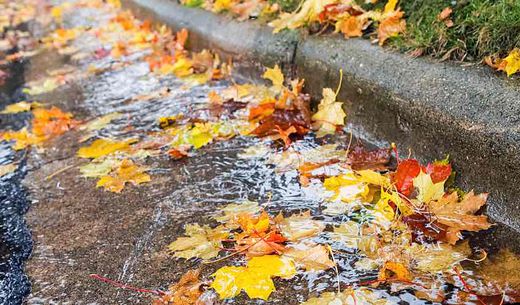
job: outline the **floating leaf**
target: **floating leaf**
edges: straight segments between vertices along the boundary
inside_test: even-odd
[[[275,276],[286,278],[292,277],[296,272],[294,264],[291,259],[284,257],[269,255],[268,256],[256,257],[249,261],[247,267],[242,267],[226,266],[221,268],[214,273],[215,278],[211,286],[219,295],[221,299],[231,298],[237,296],[243,289],[250,298],[257,298],[267,300],[275,288],[274,284],[271,278]]]
[[[318,297],[314,297],[303,303],[300,305],[357,305],[355,304],[364,305],[397,305],[397,303],[389,300],[385,299],[377,293],[370,289],[366,288],[360,288],[356,289],[348,289],[338,293],[331,292],[327,292],[323,293]]]
[[[331,268],[335,265],[333,261],[329,258],[329,253],[328,248],[322,245],[304,246],[306,245],[300,246],[297,245],[291,248],[284,252],[284,256],[286,256],[294,260],[298,264],[302,266],[307,271],[317,271],[326,270]]]
[[[222,246],[221,244],[221,240],[227,237],[230,232],[222,226],[212,229],[208,226],[201,226],[197,224],[190,224],[186,226],[185,234],[189,237],[180,237],[169,245],[168,250],[175,252],[172,254],[176,257],[189,259],[195,257],[205,259],[209,259],[217,256]]]
[[[325,226],[321,221],[311,219],[310,211],[297,215],[293,215],[287,218],[283,218],[280,213],[276,220],[282,234],[286,238],[290,241],[296,241],[303,238],[310,237],[314,236],[322,232]]]

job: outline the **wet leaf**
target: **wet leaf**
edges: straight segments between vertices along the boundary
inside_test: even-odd
[[[278,65],[276,65],[272,68],[267,68],[262,77],[271,81],[273,86],[279,89],[283,88],[284,77],[282,72]]]
[[[322,232],[325,226],[322,222],[317,220],[313,220],[310,214],[310,210],[306,212],[298,215],[293,215],[287,218],[283,218],[281,214],[275,220],[280,228],[282,235],[290,241],[296,241],[300,239],[307,238],[314,236]]]
[[[472,253],[468,243],[465,242],[455,247],[446,244],[430,245],[420,245],[416,244],[409,250],[412,252],[415,266],[414,268],[422,272],[433,273],[442,272],[452,270],[454,265],[459,263],[467,258]]]
[[[13,104],[7,105],[4,110],[0,112],[0,113],[5,114],[9,114],[23,112],[29,111],[33,108],[42,105],[36,102],[28,102],[24,101]]]
[[[329,251],[326,246],[320,245],[314,245],[310,246],[304,245],[296,245],[284,251],[284,255],[294,260],[297,264],[302,266],[306,271],[317,271],[326,270],[331,268],[335,265],[333,261],[329,258]]]
[[[417,198],[420,202],[427,203],[433,200],[437,200],[441,198],[444,194],[444,181],[436,183],[433,182],[431,176],[421,171],[418,176],[413,179],[413,184],[416,189],[417,187],[418,193]]]
[[[327,134],[333,134],[335,131],[337,126],[343,126],[346,115],[342,107],[342,103],[336,101],[336,94],[329,88],[324,88],[323,91],[323,98],[318,106],[318,110],[312,117],[312,119],[319,130],[318,131],[318,136],[323,136]]]
[[[3,165],[0,165],[0,177],[2,177],[6,175],[14,172],[18,167],[18,165],[13,163],[9,164]]]
[[[414,178],[418,176],[421,171],[421,167],[418,161],[414,159],[406,159],[399,162],[397,169],[393,176],[393,182],[395,183],[397,190],[401,193],[406,196],[410,196],[413,191],[413,182]]]
[[[180,280],[175,284],[170,286],[165,294],[158,299],[153,301],[152,305],[191,305],[196,304],[197,300],[201,297],[202,293],[201,289],[202,283],[199,279],[200,270],[190,270],[182,276]]]
[[[58,87],[59,83],[53,78],[50,78],[45,80],[42,84],[32,86],[28,88],[23,89],[23,92],[30,95],[38,95],[46,93],[52,91]]]
[[[60,135],[77,126],[79,122],[72,119],[73,115],[71,113],[65,112],[58,108],[53,106],[49,109],[39,108],[33,109],[32,132],[37,136],[46,139],[56,136]]]
[[[222,246],[221,240],[227,237],[229,233],[228,229],[221,226],[212,229],[208,226],[201,226],[197,224],[186,225],[185,234],[189,237],[181,237],[169,244],[168,249],[173,252],[173,256],[188,259],[196,257],[198,258],[207,259],[213,258],[217,256]]]
[[[114,113],[110,113],[103,116],[95,119],[82,126],[81,129],[89,131],[92,131],[99,130],[105,127],[112,121],[121,117],[122,115],[121,113],[115,112]]]
[[[353,170],[362,170],[366,169],[379,170],[385,169],[386,165],[390,162],[391,153],[389,148],[385,148],[369,150],[360,145],[356,145],[350,150],[348,155],[347,160]]]
[[[364,305],[397,305],[397,303],[387,300],[382,297],[377,293],[370,289],[366,288],[359,288],[354,290],[350,289],[345,290],[339,293],[329,292],[322,293],[319,297],[314,297],[303,303],[300,305],[357,305],[355,304]]]
[[[482,194],[476,195],[472,192],[465,195],[463,199],[459,202],[458,196],[456,192],[452,193],[437,200],[428,203],[428,207],[435,217],[438,222],[448,227],[447,237],[449,243],[454,244],[460,237],[460,231],[478,231],[487,229],[491,227],[491,225],[488,221],[486,216],[482,215],[474,215],[486,202],[488,194]]]
[[[103,176],[97,181],[96,187],[104,187],[104,189],[112,192],[119,193],[123,190],[126,184],[129,183],[133,184],[134,186],[143,183],[151,181],[151,179],[149,175],[145,173],[145,169],[141,168],[136,165],[129,159],[124,159],[112,175],[108,176]]]
[[[36,145],[42,143],[44,139],[36,136],[31,133],[25,128],[18,131],[9,131],[2,133],[0,139],[6,141],[16,141],[12,148],[15,150],[20,150],[32,145]]]
[[[291,278],[296,272],[295,266],[291,259],[272,255],[267,256],[255,257],[249,261],[247,267],[242,267],[226,266],[221,268],[214,273],[215,278],[211,286],[219,295],[221,299],[225,299],[235,297],[243,290],[252,299],[257,298],[267,300],[275,288],[274,284],[271,278],[277,276],[284,278]]]
[[[99,162],[92,162],[85,165],[78,167],[83,177],[94,178],[101,177],[107,175],[111,172],[113,168],[117,167],[121,161],[113,158],[107,158]]]
[[[222,223],[238,223],[238,219],[244,214],[249,215],[253,215],[259,213],[262,209],[257,202],[249,201],[245,201],[240,204],[229,204],[219,210],[224,214],[221,216],[215,217],[216,220]]]
[[[90,146],[82,147],[78,150],[77,155],[82,158],[96,158],[108,155],[114,153],[118,151],[124,151],[130,149],[130,144],[136,141],[132,139],[122,141],[118,141],[110,139],[98,139],[92,142]]]
[[[383,267],[380,271],[378,277],[379,280],[383,281],[390,280],[388,279],[407,282],[409,282],[412,280],[412,275],[411,273],[404,264],[397,262],[392,262],[390,261],[385,263]]]

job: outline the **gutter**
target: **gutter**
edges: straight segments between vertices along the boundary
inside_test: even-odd
[[[338,99],[344,103],[349,125],[356,136],[373,140],[384,139],[397,144],[403,156],[407,156],[410,150],[422,161],[444,158],[448,153],[458,175],[457,182],[463,189],[473,189],[477,192],[490,192],[487,213],[495,221],[506,225],[495,229],[506,242],[520,233],[520,201],[516,188],[520,183],[520,82],[499,76],[488,68],[477,66],[466,67],[452,63],[440,62],[425,58],[413,58],[387,50],[362,39],[352,39],[346,40],[338,35],[326,36],[305,36],[296,31],[285,31],[275,35],[270,27],[255,21],[239,22],[224,15],[217,15],[201,9],[184,7],[173,0],[124,0],[123,5],[140,17],[168,25],[174,30],[186,28],[190,33],[189,47],[195,50],[208,49],[216,50],[224,59],[232,58],[241,63],[238,69],[239,74],[247,78],[257,78],[264,66],[281,65],[290,76],[306,79],[306,90],[318,101],[321,97],[321,88],[329,86],[336,87],[340,68],[344,73],[344,81]],[[378,141],[385,144],[390,142]]]

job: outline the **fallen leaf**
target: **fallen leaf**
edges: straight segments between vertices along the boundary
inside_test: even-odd
[[[216,271],[213,275],[215,278],[210,287],[214,289],[219,295],[221,299],[227,299],[237,296],[243,290],[252,299],[257,298],[267,300],[275,288],[274,284],[271,278],[276,276],[284,278],[291,278],[296,272],[294,264],[290,258],[271,255],[252,258],[245,267],[225,266]]]
[[[452,8],[448,6],[441,11],[437,17],[438,19],[442,21],[446,19],[450,16],[453,11],[453,9]]]
[[[323,293],[318,297],[314,297],[303,303],[300,305],[357,305],[355,304],[364,305],[397,305],[398,303],[388,300],[383,297],[379,294],[370,289],[362,287],[363,288],[351,289],[347,289],[341,292],[327,292]]]
[[[319,16],[326,6],[335,2],[334,0],[305,0],[300,6],[298,10],[290,14],[286,13],[281,13],[277,19],[269,23],[269,26],[274,27],[273,33],[276,33],[286,28],[291,29],[295,29],[301,27],[306,24],[319,19]]]
[[[99,130],[105,127],[113,120],[120,118],[122,114],[117,112],[113,112],[105,115],[96,119],[92,120],[86,124],[81,127],[82,130],[92,131]]]
[[[400,161],[396,170],[392,177],[396,187],[399,192],[406,196],[410,196],[413,191],[413,179],[418,176],[421,171],[421,167],[419,162],[414,159],[406,159]]]
[[[500,64],[499,65],[498,70],[506,72],[509,77],[513,74],[517,73],[520,68],[520,49],[516,48],[515,47],[508,55],[508,56],[501,60]]]
[[[216,220],[222,223],[228,223],[226,224],[234,223],[238,223],[238,219],[244,214],[249,215],[253,215],[258,213],[262,211],[262,209],[257,202],[249,201],[247,200],[240,204],[229,204],[224,207],[220,209],[220,213],[224,214],[221,216],[215,217]]]
[[[0,177],[2,177],[6,175],[14,172],[18,167],[18,165],[13,163],[9,164],[3,165],[0,165]]]
[[[323,136],[327,134],[332,134],[336,131],[336,126],[343,126],[346,115],[342,107],[342,103],[336,101],[336,94],[329,88],[323,88],[323,97],[318,106],[318,110],[312,117],[312,119],[315,123],[316,128],[318,128],[318,137]]]
[[[25,128],[18,131],[9,131],[2,133],[0,139],[6,141],[16,141],[12,148],[15,150],[20,150],[32,145],[36,145],[42,143],[44,139],[36,136],[31,133]]]
[[[362,145],[355,145],[349,152],[347,157],[347,161],[351,166],[352,170],[365,170],[363,169],[380,170],[385,169],[387,164],[390,162],[391,153],[391,149],[387,148],[368,150]]]
[[[392,262],[390,261],[385,263],[383,267],[380,271],[378,277],[379,281],[394,280],[408,282],[412,281],[412,273],[408,270],[406,266],[401,263],[397,262]]]
[[[433,200],[437,200],[441,198],[444,194],[444,181],[436,183],[433,182],[431,176],[421,171],[418,176],[413,179],[413,185],[418,191],[417,199],[423,203],[428,203]]]
[[[297,264],[302,266],[306,271],[320,271],[329,269],[335,266],[334,262],[329,258],[329,250],[324,245],[302,246],[297,245],[287,249],[284,253],[284,255],[294,260]]]
[[[29,95],[38,95],[46,93],[52,91],[58,87],[59,83],[53,78],[50,78],[45,80],[42,84],[32,86],[28,88],[23,88],[23,92]]]
[[[173,256],[188,259],[195,257],[204,259],[208,259],[216,257],[221,249],[222,246],[221,241],[229,235],[229,230],[221,226],[212,229],[208,226],[201,226],[197,224],[188,224],[185,229],[185,234],[189,237],[180,237],[176,240],[168,245],[168,249],[173,252]]]
[[[155,299],[152,303],[152,305],[189,305],[198,304],[197,301],[202,295],[202,283],[199,278],[200,274],[200,269],[196,270],[191,270],[184,274],[179,281],[175,284],[170,286],[167,292],[158,299]]]
[[[129,149],[131,144],[135,142],[134,138],[122,141],[118,141],[110,139],[98,139],[92,142],[90,146],[82,147],[78,150],[77,155],[82,158],[96,158],[108,155],[114,153],[118,151],[124,151]]]
[[[428,205],[430,211],[438,222],[448,227],[447,237],[450,244],[455,244],[458,239],[460,239],[460,231],[478,231],[487,229],[491,227],[491,225],[488,221],[486,216],[482,215],[474,215],[486,202],[488,194],[482,194],[476,195],[472,192],[465,195],[461,201],[459,201],[457,192],[452,193],[437,200],[429,202]]]
[[[136,165],[129,159],[125,159],[120,163],[119,167],[115,170],[113,175],[102,176],[97,182],[96,187],[103,187],[107,190],[112,192],[119,193],[124,189],[126,183],[130,183],[136,185],[147,182],[152,181],[149,175],[145,173],[145,169],[141,168]]]
[[[325,226],[321,221],[311,219],[310,211],[308,211],[297,215],[293,215],[289,217],[285,218],[280,214],[275,220],[278,225],[283,236],[290,241],[295,241],[299,240],[303,238],[308,238],[316,235],[322,232]]]
[[[364,25],[364,21],[363,23],[357,16],[350,16],[343,20],[342,21],[340,26],[340,30],[347,38],[354,37],[361,37],[363,34],[362,30]]]
[[[271,81],[273,86],[279,90],[283,87],[284,77],[282,72],[278,65],[276,65],[272,68],[267,68],[262,77]]]
[[[7,105],[0,113],[5,114],[9,114],[23,112],[30,111],[32,108],[40,106],[40,104],[36,102],[29,102],[24,101],[13,104]]]
[[[404,14],[402,11],[396,11],[388,17],[382,20],[379,25],[377,30],[377,34],[379,42],[379,45],[383,45],[388,38],[397,36],[400,33],[404,32],[406,28],[406,22],[403,18]]]
[[[78,167],[83,177],[92,178],[96,178],[101,177],[107,175],[111,172],[113,168],[117,167],[121,161],[114,158],[106,158],[100,162],[92,162],[85,165]]]

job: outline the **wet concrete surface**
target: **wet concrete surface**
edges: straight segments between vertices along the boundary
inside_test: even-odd
[[[224,57],[237,55],[249,61],[270,65],[273,57],[284,67],[289,75],[306,79],[307,89],[318,101],[323,87],[337,82],[339,70],[343,69],[346,78],[339,97],[348,113],[352,114],[350,122],[355,126],[364,126],[359,132],[362,136],[367,135],[373,140],[383,139],[398,144],[402,154],[407,154],[410,148],[420,160],[431,160],[449,154],[458,173],[458,182],[462,187],[491,192],[488,210],[493,220],[506,224],[516,232],[520,232],[520,211],[516,189],[520,175],[520,136],[517,125],[518,121],[520,88],[518,79],[509,79],[483,66],[462,66],[457,63],[440,62],[426,58],[413,58],[372,45],[367,39],[351,39],[347,41],[340,35],[308,35],[294,31],[283,31],[278,35],[271,34],[271,28],[257,21],[238,22],[223,14],[217,15],[201,9],[183,7],[174,0],[125,0],[124,4],[141,16],[166,23],[177,30],[185,26],[197,36],[196,48],[211,47],[221,52]],[[258,71],[261,65],[248,64],[243,71]],[[257,43],[250,43],[252,36]],[[514,237],[516,233],[508,235]]]
[[[6,278],[8,283],[19,283],[21,288],[8,293],[14,296],[11,304],[20,303],[21,296],[28,294],[27,282],[21,271],[21,262],[29,255],[31,244],[22,217],[28,206],[21,188],[27,189],[31,205],[26,217],[34,245],[31,257],[24,270],[31,280],[32,289],[25,302],[29,304],[150,304],[151,295],[113,288],[88,276],[94,273],[138,287],[166,290],[168,285],[178,280],[186,271],[200,266],[200,261],[175,259],[167,253],[166,246],[184,232],[184,226],[189,223],[213,224],[209,216],[228,203],[250,200],[267,203],[267,209],[274,213],[281,210],[288,213],[309,210],[313,213],[322,209],[323,199],[312,192],[302,191],[295,170],[280,174],[263,159],[244,159],[236,156],[246,148],[259,143],[257,138],[239,137],[229,141],[214,143],[198,150],[195,156],[175,162],[166,156],[151,158],[146,162],[153,177],[151,182],[135,187],[129,186],[120,194],[114,194],[95,187],[95,181],[80,176],[77,166],[86,162],[75,156],[83,133],[72,131],[46,144],[43,150],[32,149],[27,152],[27,165],[22,161],[20,171],[10,179],[10,187],[18,188],[12,193],[17,200],[12,217],[17,219],[16,226],[9,229],[13,237],[13,245],[5,250],[6,262],[15,257],[13,274],[22,280],[14,281]],[[128,66],[70,83],[37,98],[71,112],[80,120],[88,120],[115,111],[123,113],[123,117],[110,124],[99,136],[124,138],[141,135],[157,129],[158,117],[169,116],[206,103],[209,92],[222,90],[229,83],[225,81],[200,86],[190,87],[174,77],[161,77],[149,73],[147,64],[137,54]],[[290,281],[276,280],[277,291],[266,304],[298,304],[323,291],[332,289],[337,276],[331,271],[320,274],[301,275]],[[44,52],[33,57],[22,72],[26,82],[44,77],[46,71],[72,64],[69,57],[49,52]],[[377,273],[359,273],[350,267],[356,255],[344,255],[336,257],[343,270],[340,278],[343,285],[377,277]],[[148,101],[127,102],[129,97],[156,91],[167,86],[171,91],[169,96]],[[389,297],[402,303],[427,304],[406,291]],[[202,266],[205,279],[221,266],[241,261],[234,260]],[[304,149],[318,145],[314,138],[309,137],[295,143],[295,149]],[[265,304],[266,302],[248,299],[243,295],[225,304]],[[373,138],[360,127],[350,126],[365,141]],[[333,140],[346,147],[349,140],[346,133]],[[486,248],[499,247],[492,237],[485,236]],[[326,224],[336,223],[342,219],[323,217]],[[68,23],[84,22],[79,14]],[[82,42],[81,48],[95,48],[87,42]],[[17,124],[26,123],[18,117],[12,119]],[[282,151],[281,147],[273,145],[275,150]],[[26,169],[28,173],[21,184]],[[108,57],[105,64],[111,65]],[[7,217],[2,223],[8,223]]]

